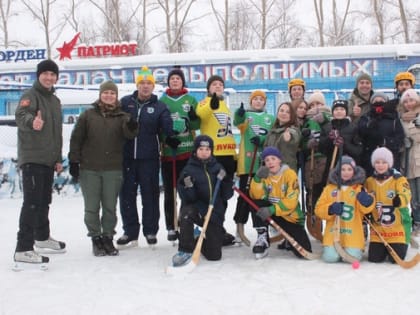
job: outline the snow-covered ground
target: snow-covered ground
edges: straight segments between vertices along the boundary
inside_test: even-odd
[[[0,235],[1,243],[0,268],[0,314],[10,315],[15,314],[72,314],[120,314],[179,314],[183,315],[194,314],[242,314],[308,314],[312,315],[341,314],[419,314],[420,265],[408,270],[389,263],[373,264],[363,261],[360,268],[355,271],[348,263],[327,264],[319,260],[311,261],[296,258],[291,252],[281,251],[272,246],[268,257],[262,260],[255,260],[250,248],[245,246],[224,249],[222,261],[210,262],[203,257],[192,273],[180,276],[168,276],[164,272],[177,248],[167,241],[163,218],[160,225],[161,229],[158,235],[158,244],[155,250],[148,248],[143,237],[139,241],[141,246],[121,251],[118,257],[94,257],[91,253],[91,243],[87,237],[83,219],[83,198],[70,192],[65,196],[55,194],[50,213],[51,228],[53,237],[67,242],[67,253],[60,255],[50,255],[49,271],[27,270],[20,272],[11,271],[12,258],[16,241],[19,211],[22,200],[0,197]],[[229,202],[226,225],[228,231],[234,233],[235,227],[232,219],[236,201],[236,197]],[[254,242],[256,235],[249,222],[246,228],[246,235]],[[314,251],[321,252],[321,245],[313,240]],[[119,221],[117,236],[121,235],[122,229]],[[416,253],[410,249],[408,259]]]

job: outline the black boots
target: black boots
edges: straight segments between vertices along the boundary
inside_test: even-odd
[[[119,254],[119,251],[114,247],[113,240],[111,237],[106,236],[100,237],[102,236],[95,236],[97,237],[92,237],[93,255],[96,256],[103,256],[107,255],[111,256],[115,256]]]

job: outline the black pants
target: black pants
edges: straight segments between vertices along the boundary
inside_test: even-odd
[[[370,242],[369,244],[368,257],[368,261],[377,263],[379,262],[383,262],[388,256],[390,262],[395,263],[395,261],[392,257],[388,252],[388,251],[383,243],[375,242]],[[390,243],[390,245],[401,259],[404,260],[407,253],[408,247],[408,245],[403,243]]]
[[[237,224],[238,223],[246,224],[248,220],[249,214],[251,211],[252,222],[253,220],[253,225],[255,228],[256,217],[255,212],[249,204],[240,196],[238,196],[236,210],[234,216],[234,220]],[[248,174],[244,174],[239,176],[239,189],[243,192],[248,193],[247,190],[247,183],[249,175]]]
[[[52,197],[52,189],[54,173],[54,169],[43,165],[28,163],[22,166],[23,204],[21,210],[19,221],[19,230],[17,236],[17,242],[16,251],[26,251],[33,250],[34,240],[44,240],[48,239],[50,232],[49,220],[48,216],[49,212],[49,207]]]
[[[193,205],[186,205],[181,207],[180,222],[179,251],[190,253],[192,253],[195,247],[194,230],[194,223],[202,227],[204,220],[200,215],[198,209]],[[206,259],[211,260],[220,260],[222,256],[222,248],[224,235],[224,231],[222,226],[210,220],[205,235],[201,252]]]
[[[286,232],[300,245],[307,251],[312,252],[311,248],[311,244],[309,238],[303,225],[292,223],[279,216],[272,216],[272,219]],[[302,258],[302,255],[290,244],[290,247],[292,251],[297,257]],[[257,217],[257,221],[261,222],[256,226],[268,226],[268,224]]]
[[[174,230],[174,197],[173,174],[173,161],[166,161],[161,163],[162,173],[162,179],[164,187],[164,203],[165,221],[167,230]],[[188,159],[183,160],[175,160],[176,177],[177,181],[181,171],[187,163]],[[176,186],[176,180],[175,182],[175,188]]]

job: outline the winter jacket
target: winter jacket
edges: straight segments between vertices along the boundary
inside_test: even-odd
[[[376,148],[384,146],[388,148],[393,154],[395,168],[400,170],[400,158],[405,136],[403,128],[394,104],[392,102],[388,102],[381,105],[376,104],[369,112],[361,117],[358,123],[358,133],[363,146],[363,151],[361,157],[360,164],[366,171],[368,176],[372,174],[371,155]]]
[[[164,135],[169,136],[174,135],[173,124],[170,113],[166,105],[158,100],[157,96],[153,94],[148,100],[141,102],[138,98],[138,91],[135,91],[133,94],[125,96],[121,99],[122,110],[130,114],[139,124],[139,130],[137,136],[133,139],[127,141],[124,147],[124,159],[159,159],[160,145],[159,138],[159,134],[163,133]]]
[[[253,169],[251,173],[255,173],[259,166],[260,159],[259,157],[263,147],[264,142],[269,130],[272,128],[275,120],[274,116],[265,112],[246,111],[244,116],[240,117],[235,112],[234,121],[234,125],[237,126],[241,133],[240,148],[239,150],[237,174],[240,175],[249,174],[254,153],[255,145],[249,141],[255,137],[259,137],[259,144],[257,150]]]
[[[70,143],[70,147],[69,158],[70,162],[79,162],[81,169],[96,171],[122,170],[123,148],[126,139],[133,139],[137,134],[137,129],[130,131],[127,127],[127,123],[130,118],[129,114],[122,111],[119,103],[115,110],[107,112],[101,112],[98,102],[94,102],[94,107],[83,112],[80,116],[72,132]]]
[[[278,174],[274,175],[270,174],[267,178],[259,178],[256,174],[252,179],[250,187],[250,197],[256,200],[257,205],[262,201],[268,201],[271,205],[271,211],[275,216],[279,216],[283,218],[287,221],[295,224],[304,225],[304,215],[300,207],[299,200],[299,184],[296,172],[287,165],[282,165]]]
[[[353,178],[342,185],[340,190],[338,190],[338,178],[341,174],[338,173],[337,168],[331,170],[329,176],[329,183],[324,189],[315,207],[315,214],[320,218],[326,221],[323,238],[323,246],[333,246],[334,236],[334,232],[333,228],[335,219],[335,215],[328,215],[329,206],[335,202],[344,202],[344,210],[340,218],[340,244],[346,248],[353,248],[364,249],[363,216],[369,213],[374,209],[375,205],[374,201],[367,207],[363,206],[357,199],[357,194],[362,190],[365,177],[365,172],[361,167],[357,166]]]
[[[286,164],[296,172],[297,172],[297,153],[299,149],[301,138],[301,133],[298,127],[292,126],[288,128],[291,135],[290,141],[285,142],[284,137],[284,133],[287,128],[280,126],[280,127],[273,126],[273,128],[269,131],[264,144],[264,147],[269,146],[273,146],[277,148],[281,153],[283,157],[282,163]]]
[[[385,239],[388,243],[401,243],[410,244],[412,220],[410,215],[409,206],[411,198],[411,193],[407,179],[394,169],[389,169],[389,176],[374,175],[367,178],[365,185],[366,191],[375,193],[376,203],[376,208],[372,211],[373,218],[372,223]],[[373,242],[382,242],[373,229],[371,229],[370,241]],[[401,202],[400,206],[393,206],[393,198],[398,195]]]
[[[49,90],[43,87],[37,79],[29,90],[22,95],[15,113],[16,122],[18,129],[18,165],[21,166],[26,163],[34,163],[54,167],[55,163],[62,163],[62,113],[61,102],[54,93],[55,89]],[[42,129],[38,131],[33,129],[33,122],[39,110],[44,124]]]
[[[191,108],[195,111],[197,106],[197,101],[193,96],[189,95],[187,90],[184,89],[182,94],[176,95],[171,95],[169,88],[168,91],[159,100],[168,106],[173,122],[173,128],[177,133],[176,138],[181,142],[176,151],[176,160],[185,160],[190,157],[193,146],[193,142],[195,135],[195,130],[199,129],[200,125],[200,120],[198,119],[191,121],[188,114]],[[173,149],[163,141],[163,147],[161,153],[161,161],[171,161],[173,157]],[[164,135],[161,139],[165,140]]]
[[[207,135],[213,139],[214,143],[214,156],[234,156],[236,159],[236,143],[232,131],[231,113],[226,103],[223,99],[219,99],[219,108],[214,110],[210,106],[211,97],[207,97],[201,101],[197,107],[196,114],[201,119],[200,129],[200,133]]]
[[[405,134],[406,138],[405,143],[410,145],[405,147],[404,155],[402,159],[402,163],[405,175],[408,179],[412,179],[420,177],[420,127],[416,127],[412,120],[408,121],[401,119],[401,121]],[[418,114],[420,113],[420,106],[417,106],[414,112]]]
[[[180,174],[177,184],[178,191],[183,204],[192,204],[199,209],[200,215],[204,218],[209,207],[214,191],[218,173],[223,168],[221,164],[217,162],[216,158],[212,155],[208,161],[203,161],[199,159],[193,154]],[[218,194],[216,197],[212,214],[210,221],[220,225],[223,225],[226,209],[224,203],[233,196],[233,183],[232,179],[227,176],[222,180]],[[193,187],[186,187],[184,181],[184,177],[191,176]]]

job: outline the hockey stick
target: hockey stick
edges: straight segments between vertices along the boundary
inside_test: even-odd
[[[389,253],[397,264],[403,268],[408,269],[413,267],[417,265],[420,261],[420,254],[418,253],[410,260],[406,261],[400,258],[399,256],[392,247],[384,238],[378,230],[373,224],[367,216],[365,216],[364,219],[377,235],[388,251]]]
[[[174,202],[173,206],[174,206],[173,212],[174,216],[174,229],[176,234],[178,235],[179,231],[177,230],[179,229],[178,224],[177,204],[177,193],[176,166],[176,149],[173,149],[172,162],[172,176],[173,194]]]
[[[217,175],[217,178],[212,198],[208,207],[207,213],[204,219],[203,227],[202,227],[200,235],[198,239],[191,258],[190,262],[182,266],[174,267],[169,265],[166,269],[166,274],[173,274],[177,272],[182,270],[186,272],[191,272],[197,265],[200,259],[202,246],[204,241],[205,235],[212,213],[215,201],[218,193],[220,189],[221,182],[227,173],[222,168]]]
[[[247,180],[246,187],[246,192],[248,195],[251,180],[256,159],[258,147],[255,143],[254,147],[253,154]],[[242,223],[237,223],[237,232],[240,238],[246,245],[246,246],[250,246],[250,241],[246,236],[244,232],[244,224]]]
[[[266,221],[275,228],[280,234],[284,236],[293,247],[305,258],[309,260],[319,259],[320,255],[312,253],[303,248],[299,243],[282,228],[270,217]],[[233,188],[239,195],[243,197],[246,202],[256,211],[258,211],[259,207],[243,192],[238,188],[234,186]]]
[[[322,220],[317,217],[314,213],[313,202],[313,187],[314,165],[314,149],[311,149],[310,164],[309,188],[309,195],[307,205],[308,211],[306,211],[306,226],[309,232],[313,237],[319,241],[322,241],[323,236],[322,233]]]
[[[329,168],[330,170],[334,168],[334,166],[337,154],[338,148],[337,146],[334,146],[333,154],[332,155],[332,159],[330,164],[330,168]]]
[[[340,240],[340,227],[341,215],[335,215],[333,230],[334,239],[333,240],[334,247],[339,255],[345,262],[352,263],[359,260],[357,258],[347,253],[341,245]],[[337,202],[341,201],[340,200],[341,188],[342,181],[341,176],[342,154],[343,149],[343,145],[340,145],[339,147],[337,173],[338,173],[337,180]],[[337,147],[335,146],[335,152]]]

